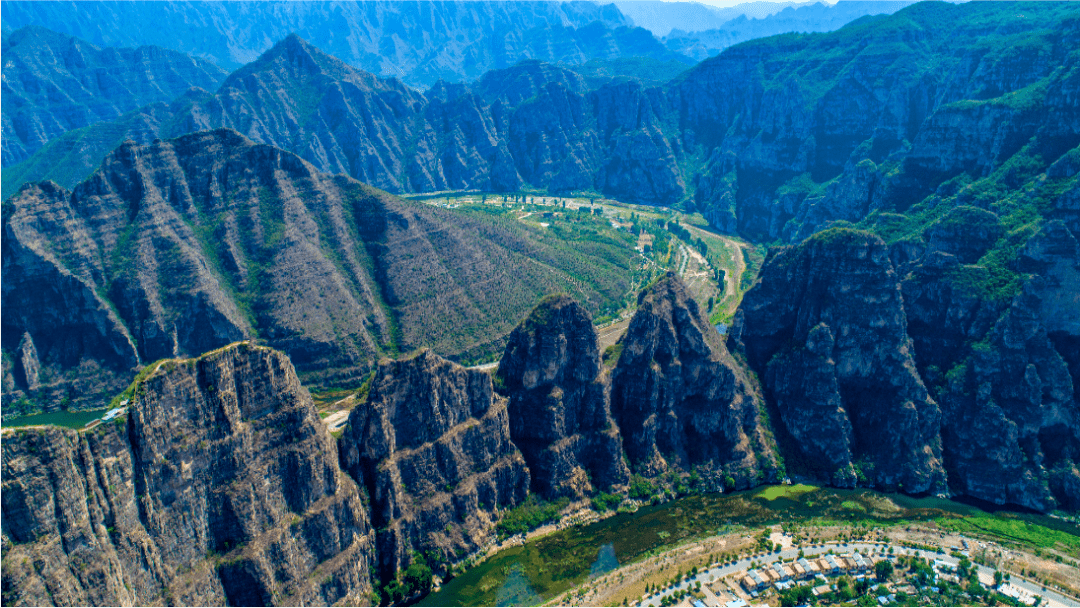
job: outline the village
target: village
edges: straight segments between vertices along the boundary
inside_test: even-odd
[[[1012,576],[970,561],[966,540],[962,549],[946,552],[900,547],[878,542],[828,543],[801,548],[791,545],[744,560],[700,570],[693,569],[683,577],[649,593],[637,606],[676,606],[700,608],[713,607],[841,605],[864,606],[898,606],[941,605],[943,599],[953,605],[1068,606],[1069,599]]]

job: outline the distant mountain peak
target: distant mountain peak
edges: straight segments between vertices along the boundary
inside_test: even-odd
[[[336,80],[347,80],[355,82],[362,82],[369,87],[373,85],[377,79],[374,75],[353,67],[323,51],[295,33],[291,33],[262,54],[258,59],[233,73],[226,81],[225,86],[239,78],[245,78],[255,73],[278,72],[280,76],[287,76],[302,79],[319,76],[323,76]]]

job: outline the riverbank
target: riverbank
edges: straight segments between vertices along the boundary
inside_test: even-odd
[[[1018,572],[1021,568],[1053,586],[1077,580],[1076,558],[1068,541],[1080,535],[1076,525],[1051,522],[1050,517],[1002,512],[990,514],[971,506],[942,499],[887,495],[867,490],[842,490],[805,486],[798,489],[765,487],[739,493],[688,496],[665,504],[643,507],[634,513],[621,513],[585,526],[577,526],[520,542],[495,553],[422,600],[420,605],[498,605],[552,602],[561,604],[610,605],[636,602],[645,596],[645,587],[670,581],[680,569],[684,574],[694,567],[704,568],[722,560],[744,560],[758,552],[756,537],[765,527],[787,528],[792,539],[806,545],[839,542],[884,542],[917,545],[953,537],[938,522],[979,521],[981,517],[1003,522],[1021,522],[1042,534],[1046,546],[1023,549],[1017,542],[1000,544],[1001,556],[988,553],[982,557],[999,559]]]

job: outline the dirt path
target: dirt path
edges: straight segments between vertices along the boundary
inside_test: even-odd
[[[614,323],[598,330],[599,341],[599,345],[601,353],[608,347],[615,344],[622,336],[628,328],[630,321],[629,317]]]
[[[324,418],[323,421],[327,426],[329,431],[334,432],[341,429],[347,422],[351,410],[341,410]]]
[[[470,369],[482,371],[494,371],[499,365],[499,360],[494,362],[486,363],[469,367],[466,369]]]
[[[703,235],[723,241],[725,248],[725,255],[731,262],[734,272],[728,271],[725,277],[724,301],[727,308],[733,309],[732,303],[738,302],[738,289],[741,278],[746,269],[746,265],[742,253],[743,245],[734,239],[696,226],[689,225],[685,227],[695,236],[701,239]]]

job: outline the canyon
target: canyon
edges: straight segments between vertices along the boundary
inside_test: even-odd
[[[2,398],[5,423],[21,415],[121,408],[119,417],[79,430],[47,426],[2,428],[4,605],[216,605],[381,604],[413,602],[508,539],[507,521],[562,509],[636,508],[682,496],[737,492],[792,479],[922,497],[952,497],[1032,512],[1074,514],[1080,506],[1080,11],[1070,4],[922,3],[816,34],[786,34],[742,42],[694,65],[630,23],[613,5],[537,3],[472,6],[375,3],[348,8],[347,22],[380,24],[387,14],[413,15],[384,60],[354,29],[318,40],[328,53],[296,33],[233,31],[206,46],[112,48],[135,39],[88,26],[74,37],[31,25],[4,33],[2,265]],[[706,236],[738,235],[739,276],[714,277],[731,310],[719,315],[676,262],[697,254],[707,272]],[[435,58],[408,53],[404,39],[442,22],[469,33],[480,17],[505,25],[504,51],[441,39]],[[176,3],[163,19],[232,22],[266,6]],[[329,431],[311,394],[317,387],[349,395],[345,426]],[[114,20],[146,18],[140,5],[78,8]],[[58,7],[5,4],[3,13],[31,23]],[[626,327],[615,344],[602,348],[596,322]],[[280,8],[279,25],[303,20],[314,4]],[[450,198],[464,192],[484,202],[460,208]],[[625,214],[604,214],[608,198],[627,205]],[[518,42],[532,57],[508,62]]]

